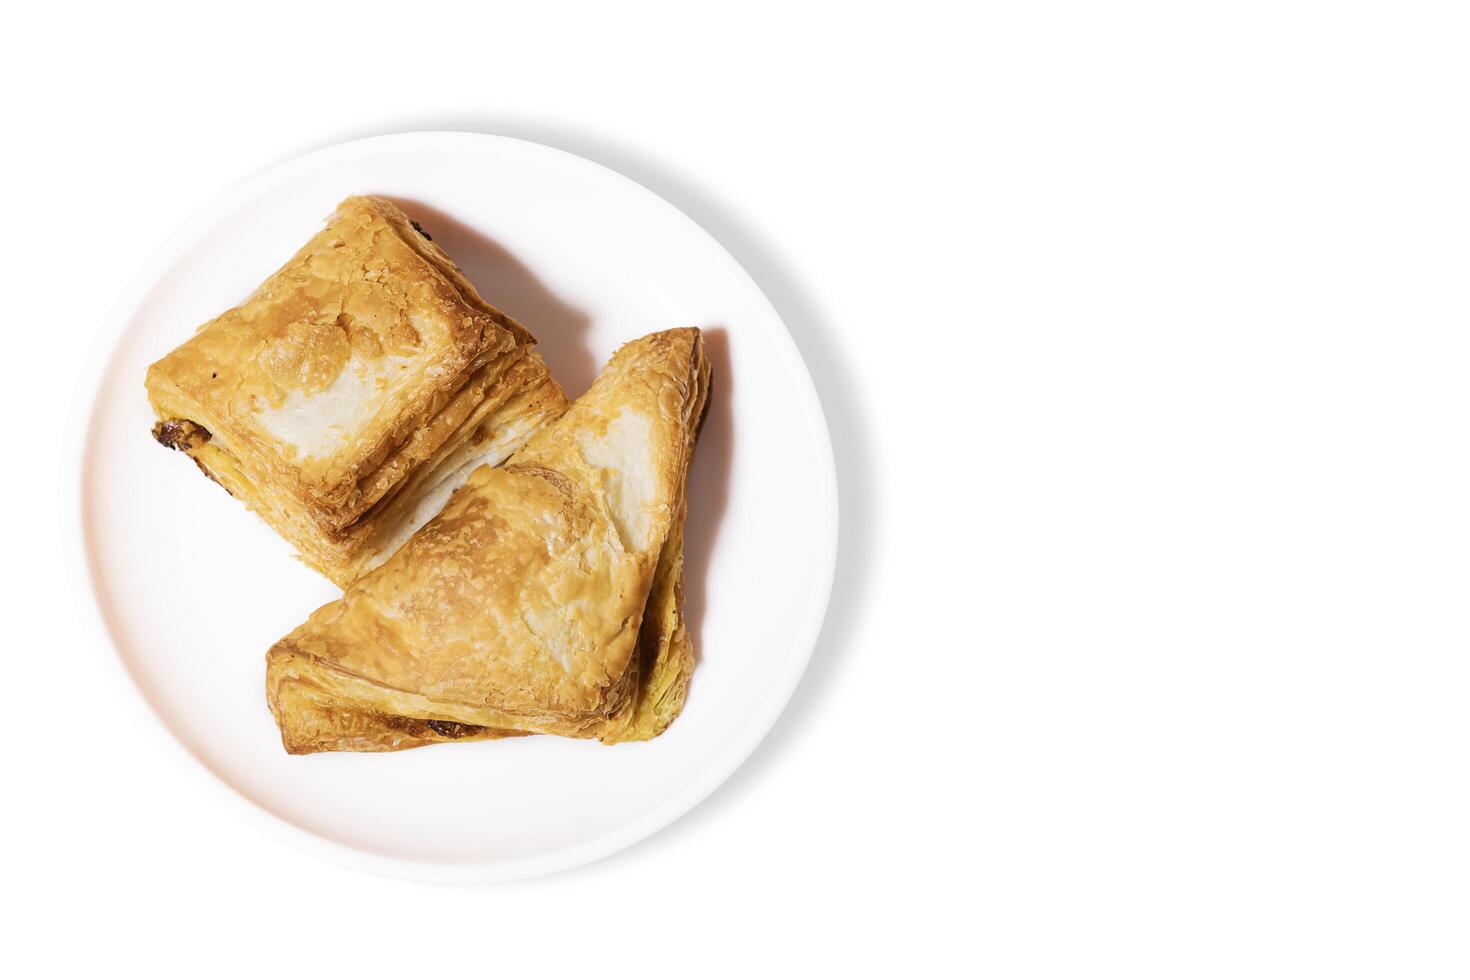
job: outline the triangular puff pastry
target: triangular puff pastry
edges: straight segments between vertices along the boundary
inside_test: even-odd
[[[390,558],[276,644],[268,653],[267,696],[288,752],[385,751],[439,742],[539,733],[622,741],[652,738],[680,711],[693,665],[692,645],[684,624],[682,551],[686,480],[708,388],[709,370],[698,329],[684,328],[646,336],[619,349],[590,390],[557,421],[542,429],[502,468],[479,467],[439,514]]]
[[[566,409],[565,397],[532,347],[534,339],[521,325],[485,301],[444,251],[390,200],[362,196],[345,199],[319,232],[242,304],[213,319],[147,371],[147,394],[156,414],[155,440],[188,454],[202,471],[240,499],[295,546],[303,560],[343,586],[383,560],[432,515],[477,462],[500,463],[525,442],[531,432]]]

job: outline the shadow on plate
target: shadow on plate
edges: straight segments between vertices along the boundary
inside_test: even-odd
[[[588,388],[600,368],[585,340],[590,322],[588,315],[557,298],[529,269],[499,243],[440,210],[410,199],[393,199],[456,262],[486,300],[524,325],[537,339],[537,347],[553,376],[574,399]]]
[[[685,567],[685,610],[686,626],[693,640],[696,663],[702,654],[701,632],[706,606],[708,571],[712,553],[729,495],[734,436],[731,405],[734,382],[727,331],[721,327],[702,327],[706,355],[711,365],[711,380],[705,417],[701,427],[689,480],[687,497],[689,502],[684,541]],[[698,684],[700,675],[696,672],[691,684]]]

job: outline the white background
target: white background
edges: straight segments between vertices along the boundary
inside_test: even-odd
[[[968,12],[907,2],[873,14],[851,5],[359,4],[80,10],[38,5],[7,13],[0,84],[5,106],[4,381],[5,651],[3,958],[32,972],[95,971],[494,975],[821,975],[888,967],[906,976],[1453,976],[1470,970],[1470,690],[1470,472],[1466,452],[1470,224],[1469,37],[1452,4],[994,4]],[[54,488],[74,367],[124,282],[171,231],[217,191],[296,153],[360,135],[442,128],[506,133],[576,151],[645,183],[705,225],[760,282],[795,335],[824,399],[837,454],[843,507],[840,567],[827,628],[793,705],[745,769],[687,818],[638,847],[584,869],[521,885],[451,888],[368,878],[284,850],[220,809],[135,729],[80,637],[59,555]]]

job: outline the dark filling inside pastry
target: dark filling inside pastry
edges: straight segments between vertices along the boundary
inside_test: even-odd
[[[211,438],[211,433],[203,427],[187,419],[174,419],[157,423],[152,430],[152,434],[156,441],[168,448],[186,452],[208,443]]]

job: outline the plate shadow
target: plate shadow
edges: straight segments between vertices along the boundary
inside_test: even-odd
[[[536,350],[542,355],[551,373],[573,400],[585,391],[595,377],[599,367],[585,340],[591,320],[585,313],[556,297],[527,267],[499,243],[444,212],[414,200],[391,198],[456,262],[486,300],[524,325],[537,339]]]
[[[721,327],[701,327],[705,351],[712,369],[706,412],[696,446],[687,489],[688,509],[684,541],[685,573],[685,624],[693,640],[696,664],[702,656],[701,632],[706,606],[708,567],[728,500],[735,433],[733,428],[732,393],[734,384],[727,331]],[[700,683],[697,670],[690,686]]]

